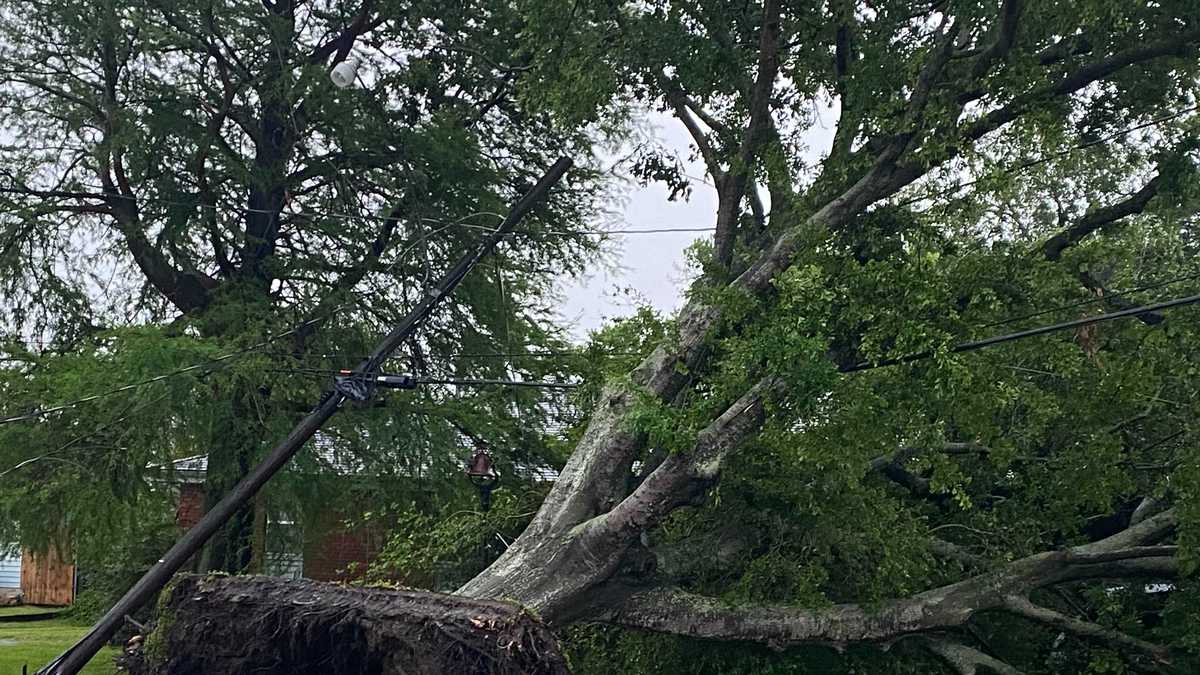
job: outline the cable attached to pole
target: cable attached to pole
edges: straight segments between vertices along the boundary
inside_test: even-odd
[[[348,396],[336,389],[321,399],[317,406],[296,425],[286,438],[273,448],[264,460],[247,474],[152,566],[98,622],[70,648],[38,671],[38,675],[76,675],[112,637],[130,615],[158,593],[170,579],[235,513],[246,505],[266,482],[285,465],[340,407]],[[572,164],[571,160],[563,157],[555,163],[529,192],[518,201],[496,231],[460,259],[425,296],[381,341],[374,351],[352,372],[356,377],[365,378],[373,375],[387,358],[414,333],[440,303],[451,294],[469,272],[502,241],[562,177]]]
[[[1200,302],[1200,294],[1091,317],[1039,327],[1019,332],[996,336],[975,341],[961,343],[950,348],[948,352],[957,353],[973,351],[1008,342],[1055,332],[1138,315]],[[935,349],[875,362],[863,362],[837,369],[843,373],[849,373],[896,365],[932,358],[936,353]]]
[[[543,381],[530,381],[495,379],[417,377],[409,374],[382,374],[366,375],[350,370],[339,370],[334,377],[334,389],[354,401],[365,401],[369,399],[376,388],[399,389],[413,389],[421,385],[447,385],[473,387],[500,386],[559,389],[570,389],[579,387],[578,383]]]

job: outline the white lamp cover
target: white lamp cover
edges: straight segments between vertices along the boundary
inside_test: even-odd
[[[354,83],[359,63],[357,58],[352,57],[347,59],[333,68],[330,74],[331,79],[335,85],[340,88],[346,88]]]

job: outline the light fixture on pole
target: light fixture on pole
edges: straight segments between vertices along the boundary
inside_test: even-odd
[[[479,493],[481,509],[486,512],[490,509],[491,501],[491,493],[501,478],[494,465],[493,459],[484,447],[480,447],[467,465],[466,473],[471,483],[475,486]]]
[[[360,61],[357,57],[350,57],[345,60],[334,67],[330,73],[330,77],[336,87],[343,88],[351,86],[355,80]]]

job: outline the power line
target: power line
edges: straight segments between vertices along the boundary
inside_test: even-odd
[[[1200,302],[1200,294],[1153,304],[1051,325],[959,344],[948,349],[952,353],[969,352],[1004,343],[1068,329],[1119,319]],[[238,354],[256,348],[250,347],[240,352],[227,355],[206,363],[186,368],[64,404],[23,415],[0,419],[0,424],[34,419],[88,402],[146,385],[186,372],[204,367],[216,361],[226,360]],[[533,382],[523,385],[519,381],[505,380],[488,380],[419,378],[425,384],[459,384],[465,386],[509,385],[554,388],[567,388],[575,385],[567,383]],[[936,355],[935,349],[876,362],[864,362],[840,368],[838,372],[847,373],[857,372],[929,359]],[[327,376],[333,374],[333,370],[296,368],[279,370],[294,373],[307,372]]]
[[[494,379],[452,378],[441,378],[415,377],[416,384],[453,385],[471,387],[501,386],[558,389],[572,389],[581,386],[577,383],[544,381],[529,381]]]
[[[117,195],[78,193],[63,198],[100,200],[113,199],[136,201],[147,204],[266,214],[270,215],[312,217],[357,221],[362,220],[400,220],[394,217],[383,215],[354,214],[315,210],[287,211],[232,205],[221,205],[196,202],[187,202],[154,197],[142,198]],[[1200,103],[1117,131],[1035,159],[1018,163],[1000,170],[1001,175],[1015,174],[1038,165],[1062,158],[1074,152],[1104,144],[1138,130],[1154,127],[1200,109]],[[696,227],[629,228],[625,229],[598,228],[570,231],[562,230],[548,230],[540,232],[517,230],[513,234],[563,236],[593,235],[598,236],[616,235],[713,232],[715,227]],[[902,206],[947,195],[985,180],[989,176],[980,176],[928,194],[914,196],[896,204]],[[468,219],[483,215],[499,216],[489,212],[477,212],[452,223],[434,218],[420,218],[425,221],[492,232],[495,228],[466,222]],[[23,191],[10,188],[0,188],[0,192],[24,194]]]
[[[460,352],[443,355],[437,355],[437,359],[450,361],[454,360],[474,358],[486,359],[545,358],[574,357],[604,357],[608,358],[631,357],[641,357],[649,352],[589,350],[585,348],[581,349],[539,350],[531,351],[471,352]],[[363,355],[349,353],[309,352],[302,356],[306,359],[352,360],[361,358]],[[279,351],[267,353],[280,357],[289,358],[297,357],[294,353]],[[392,358],[415,358],[409,354],[400,354]],[[434,358],[427,355],[426,358]]]
[[[290,330],[271,337],[253,346],[213,359],[208,362],[187,367],[115,389],[23,415],[0,418],[0,424],[39,418],[49,414],[216,364],[259,349],[321,321],[356,303],[348,302],[334,308],[327,314],[308,321]],[[1002,174],[1016,173],[1040,164],[1066,156],[1073,152],[1103,144],[1138,130],[1159,125],[1200,109],[1198,104],[1118,131],[1040,158],[1020,163],[1002,170]],[[554,234],[563,236],[687,232],[707,232],[716,229],[711,227],[696,228],[659,228],[612,230],[549,231],[541,233],[515,231],[514,234]],[[465,219],[483,215],[496,216],[496,214],[482,212],[469,215],[459,221],[451,222],[425,218],[425,220],[445,225],[421,236],[400,253],[382,273],[387,273],[407,255],[417,244],[450,227],[457,226],[495,232],[495,228],[467,223]],[[1043,332],[1116,318],[1151,311],[1164,305],[1159,304],[1096,317],[1066,324],[1059,324]],[[932,351],[883,361],[874,364],[860,363],[841,371],[854,372],[912,361],[932,356]],[[373,216],[314,211],[288,212],[293,216],[313,216],[357,220],[389,220],[389,216]],[[956,185],[934,194],[921,196],[900,202],[901,206],[955,192],[986,179],[979,177]],[[1095,303],[1096,299],[1054,308],[986,325],[984,327],[1002,325],[1060,310]],[[198,208],[226,208],[211,204],[181,202],[150,197],[142,202]],[[230,207],[240,211],[283,215],[277,211],[247,207]],[[1130,293],[1146,290],[1200,275],[1193,275],[1146,287],[1123,292]],[[969,351],[979,348],[978,343],[964,343],[953,348],[952,352]],[[137,199],[120,195],[94,195],[80,198],[100,198]],[[0,188],[3,192],[15,192],[15,190]],[[1026,336],[1028,331],[1011,335]],[[1182,303],[1173,300],[1172,307]]]
[[[1133,288],[1108,291],[1108,295],[1078,301],[1011,317],[977,326],[981,329],[1004,325],[1061,311],[1105,302],[1113,296],[1131,295],[1172,285],[1185,281],[1200,279],[1200,272],[1175,277]],[[632,357],[643,356],[643,352],[595,350],[587,348],[572,349],[544,349],[528,351],[476,352],[461,352],[446,355],[442,358],[449,360],[467,358],[496,358],[500,359],[519,358],[588,357]],[[306,352],[304,356],[314,358],[355,359],[365,358],[365,354],[319,352]],[[24,345],[51,346],[55,341],[19,338],[14,340]],[[295,328],[266,340],[263,344],[276,341],[293,333],[299,329]],[[283,357],[293,357],[293,352],[273,351],[267,354]],[[0,361],[18,361],[18,359],[0,358]],[[345,303],[342,308],[358,303]],[[399,355],[393,358],[404,358],[408,355]]]
[[[645,356],[643,352],[594,350],[586,348],[573,349],[547,349],[528,351],[478,352],[458,352],[440,357],[446,360],[473,358],[490,358],[501,359],[524,358],[590,357],[616,358]],[[1105,302],[1113,296],[1130,295],[1160,288],[1185,281],[1200,279],[1200,272],[1176,277],[1133,288],[1110,291],[1108,296],[1095,297],[1011,317],[977,326],[977,330],[1009,324],[1061,311]],[[305,352],[304,357],[308,359],[326,358],[355,360],[365,358],[365,354],[321,352]],[[267,339],[242,351],[252,351],[293,334],[298,327]],[[30,339],[19,339],[20,343],[28,345],[49,346],[53,341]],[[296,356],[293,352],[281,351],[264,352],[269,355],[288,358]],[[411,355],[401,354],[392,358],[411,358]],[[0,358],[4,360],[19,361],[15,359]],[[343,308],[355,303],[347,303]]]
[[[129,391],[184,374],[213,366],[254,350],[258,346],[253,346],[201,363],[181,368],[140,381],[124,385],[108,391],[73,400],[56,406],[40,409],[30,413],[2,418],[0,418],[0,425],[27,420],[37,419],[53,413],[73,408],[86,403]]]
[[[450,385],[470,387],[500,386],[557,389],[571,389],[582,386],[578,383],[538,380],[490,379],[470,378],[443,378],[408,375],[394,376],[401,378],[413,385]],[[288,368],[268,369],[269,372],[296,374],[320,377],[324,378],[339,375],[351,375],[352,371],[341,369],[299,368]],[[406,386],[398,388],[412,388]]]
[[[195,364],[108,391],[75,400],[56,406],[40,409],[30,413],[0,419],[0,425],[39,418],[89,402],[141,387],[173,377],[205,368],[260,350],[282,339],[294,335],[311,326],[331,318],[344,309],[355,304],[355,302],[347,302],[332,308],[329,312],[306,321],[288,330],[269,337],[262,341],[248,347],[231,352],[199,364]],[[384,271],[385,275],[410,252],[416,247],[420,239],[400,252]],[[424,235],[421,239],[446,229],[440,228]]]
[[[1093,298],[1009,318],[999,321],[982,325],[978,328],[986,328],[1004,325],[1064,310],[1105,302],[1113,296],[1128,295],[1155,289],[1181,282],[1200,278],[1200,273],[1177,277],[1131,289],[1114,291],[1109,291],[1107,295]]]
[[[1000,170],[998,175],[1009,175],[1019,173],[1035,166],[1065,157],[1074,152],[1104,144],[1138,130],[1153,127],[1178,118],[1186,114],[1200,110],[1200,103],[1117,131],[1039,158],[1020,162]],[[984,175],[923,195],[919,195],[900,201],[895,205],[901,207],[925,200],[930,200],[950,194],[988,179],[989,175]]]
[[[973,351],[1008,342],[1089,325],[1200,302],[1200,294],[1168,301],[1046,326],[959,344],[947,350],[952,353],[959,353]],[[934,349],[922,352],[875,362],[865,362],[837,369],[843,373],[849,373],[902,364],[932,358],[937,353]]]
[[[350,302],[336,307],[328,313],[305,322],[289,330],[269,337],[261,342],[207,361],[178,369],[112,390],[70,401],[56,406],[45,408],[29,413],[0,419],[0,424],[35,419],[89,402],[158,382],[180,375],[215,366],[234,358],[260,350],[311,325],[327,319],[343,309],[357,303]],[[489,352],[448,354],[447,359],[471,358],[492,358],[507,359],[523,357],[538,358],[552,358],[564,356],[589,357],[593,356],[614,358],[642,356],[641,352],[599,351],[580,350],[542,350],[530,352]],[[982,325],[978,328],[986,328],[1004,325],[1064,310],[1103,302],[1106,298],[1098,297],[1058,306]],[[1118,295],[1127,295],[1147,291],[1200,277],[1198,273],[1185,275],[1138,287],[1114,292]],[[360,358],[364,355],[322,353],[305,356],[350,359]],[[414,242],[389,265],[388,270],[401,260],[419,242]],[[27,344],[48,345],[49,341],[31,340],[20,340]],[[868,369],[857,363],[849,372]],[[292,356],[287,352],[268,352],[277,356]],[[894,365],[891,359],[880,364]],[[1135,310],[1129,310],[1139,314],[1147,310]],[[330,371],[319,370],[323,375]],[[427,235],[437,234],[435,230]],[[306,369],[291,369],[298,371]]]
[[[281,217],[285,216],[319,218],[353,221],[371,221],[404,220],[397,217],[384,215],[354,214],[314,210],[291,211],[275,210],[236,205],[222,205],[194,202],[186,202],[155,197],[141,198],[118,195],[88,194],[82,193],[68,197],[74,199],[114,199],[136,201],[141,203],[242,213],[257,213]],[[546,230],[537,232],[517,229],[514,234],[535,236],[600,236],[638,234],[695,233],[716,231],[714,226],[696,227],[606,228],[596,228],[576,230]],[[489,212],[480,212],[466,216],[458,221],[447,221],[433,218],[423,217],[418,220],[456,227],[491,232],[496,231],[493,227],[466,222],[470,218],[483,215],[499,216]],[[13,189],[0,188],[0,192],[21,192]]]

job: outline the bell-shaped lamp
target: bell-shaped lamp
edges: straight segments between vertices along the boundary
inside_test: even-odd
[[[499,481],[500,477],[494,466],[493,460],[488,452],[480,449],[472,458],[467,468],[466,472],[470,481],[478,487],[485,488],[489,488]]]
[[[478,491],[480,500],[481,509],[486,512],[490,509],[492,492],[501,478],[495,467],[491,455],[485,450],[480,449],[473,456],[467,467],[466,473],[468,478]]]

